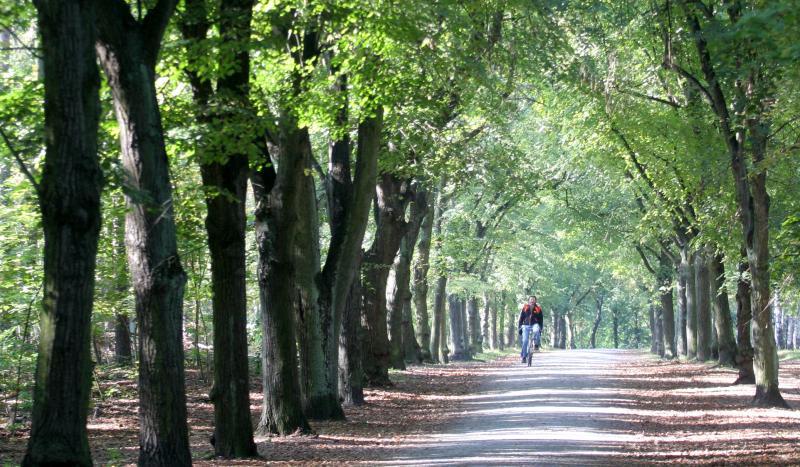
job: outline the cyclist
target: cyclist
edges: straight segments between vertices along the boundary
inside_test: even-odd
[[[522,308],[518,322],[519,333],[522,338],[522,343],[521,357],[523,364],[527,358],[529,339],[531,338],[531,331],[533,331],[533,335],[535,350],[539,350],[541,332],[543,325],[543,315],[541,306],[537,304],[537,300],[536,296],[530,296],[528,302]]]

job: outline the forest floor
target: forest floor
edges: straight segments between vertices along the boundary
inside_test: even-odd
[[[313,423],[315,435],[265,438],[257,438],[261,460],[236,461],[211,459],[210,439],[214,411],[207,396],[209,386],[196,371],[187,371],[191,442],[196,466],[262,465],[266,463],[305,464],[433,465],[462,464],[610,465],[617,464],[800,465],[800,410],[750,409],[754,386],[731,386],[736,372],[706,364],[666,362],[639,351],[582,350],[574,351],[546,351],[536,354],[532,368],[520,364],[515,354],[488,361],[418,366],[392,374],[393,388],[367,390],[365,406],[347,408],[347,421]],[[95,398],[89,420],[90,442],[97,465],[123,465],[135,463],[137,452],[136,388],[127,372],[116,370],[102,373],[99,385],[106,399]],[[18,465],[24,452],[28,432],[21,430],[12,434],[4,428],[0,430],[0,465]],[[781,391],[792,407],[800,408],[800,360],[781,362]],[[252,397],[253,420],[257,421],[261,399],[258,378],[253,378]]]

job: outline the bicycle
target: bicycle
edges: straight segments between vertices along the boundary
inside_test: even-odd
[[[529,336],[526,362],[528,367],[532,366],[533,353],[538,351],[536,343],[536,335],[541,332],[540,328],[538,323],[534,324]]]

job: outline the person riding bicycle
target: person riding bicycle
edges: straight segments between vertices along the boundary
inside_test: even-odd
[[[537,296],[530,296],[528,302],[522,308],[518,322],[519,332],[522,337],[522,348],[521,353],[522,361],[525,362],[527,357],[529,340],[533,331],[535,350],[539,350],[541,333],[543,326],[543,314],[541,306],[537,302]]]

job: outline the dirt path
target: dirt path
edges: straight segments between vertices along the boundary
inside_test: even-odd
[[[482,372],[481,390],[463,401],[464,413],[447,432],[418,438],[414,447],[392,459],[389,464],[532,464],[562,464],[585,465],[605,464],[620,458],[629,443],[640,440],[638,435],[630,433],[628,424],[620,416],[631,402],[619,392],[625,381],[611,376],[620,365],[642,358],[637,354],[609,351],[574,351],[570,352],[547,352],[536,354],[533,367],[516,364]]]

